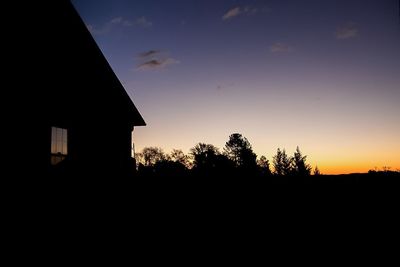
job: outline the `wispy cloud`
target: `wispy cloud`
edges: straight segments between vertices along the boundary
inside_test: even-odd
[[[98,28],[90,24],[86,24],[86,26],[89,31],[92,35],[99,35],[104,34],[108,32],[109,32],[110,28],[105,26],[101,28]]]
[[[108,23],[116,25],[128,26],[132,26],[132,22],[123,18],[124,17],[118,17],[114,18]]]
[[[247,6],[243,8],[243,13],[251,15],[252,14],[254,14],[258,12],[259,10],[259,9],[254,7],[248,6]]]
[[[232,8],[225,13],[222,17],[222,20],[229,20],[240,15],[244,14],[251,15],[255,14],[260,11],[259,10],[258,8],[249,6],[239,7],[240,6]],[[265,10],[267,9],[263,9],[261,10]]]
[[[94,27],[90,24],[86,24],[87,29],[92,33],[93,33]]]
[[[358,28],[357,28],[355,23],[350,22],[346,24],[337,28],[335,35],[337,39],[347,39],[356,37],[358,34]]]
[[[135,70],[145,71],[146,70],[152,70],[163,69],[168,66],[171,65],[180,63],[179,61],[169,56],[169,54],[170,53],[159,50],[150,50],[138,54],[138,60],[139,62],[136,67]]]
[[[156,60],[157,59],[150,60],[146,62],[142,63],[137,66],[136,70],[149,70],[162,69],[169,65],[176,64],[180,62],[172,58],[164,58],[166,59],[162,59]]]
[[[232,82],[228,83],[224,83],[218,84],[217,85],[215,89],[219,94],[223,93],[223,91],[225,91],[234,86],[234,83]]]
[[[116,27],[123,26],[123,27],[127,27],[132,26],[132,22],[122,17],[116,17],[114,18],[113,18],[109,21],[102,26],[104,27],[97,28],[92,25],[87,25],[88,30],[93,34],[97,35],[104,34],[105,34],[111,31]]]
[[[106,34],[110,32],[114,29],[120,27],[124,27],[139,26],[144,28],[148,28],[152,26],[153,24],[152,22],[147,19],[143,16],[142,16],[133,21],[126,19],[122,17],[115,17],[110,20],[101,27],[96,27],[90,24],[86,25],[88,29],[92,34],[97,35]]]
[[[229,10],[224,14],[222,18],[223,20],[227,20],[237,16],[241,14],[242,12],[242,11],[240,7],[237,7],[233,8]]]
[[[145,28],[148,28],[152,26],[153,24],[152,22],[147,19],[145,19],[147,18],[143,16],[135,20],[135,24]]]
[[[292,47],[288,45],[283,43],[278,42],[273,44],[270,47],[270,52],[275,53],[284,53],[292,51]]]
[[[138,58],[146,58],[150,57],[155,56],[159,53],[161,53],[161,51],[159,50],[149,50],[141,53],[140,52],[138,56],[140,57]]]

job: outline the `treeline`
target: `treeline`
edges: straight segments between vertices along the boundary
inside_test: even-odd
[[[189,176],[202,177],[207,176],[211,177],[232,176],[275,177],[283,176],[288,177],[304,177],[312,175],[321,175],[317,167],[312,171],[311,165],[306,162],[307,156],[303,155],[298,146],[292,156],[289,156],[284,149],[278,148],[276,154],[272,159],[272,163],[263,155],[258,158],[254,152],[250,143],[247,138],[238,133],[233,133],[229,138],[222,150],[211,144],[199,143],[190,149],[190,154],[184,154],[182,150],[173,149],[170,154],[166,154],[160,147],[147,147],[135,155],[138,176],[147,177],[184,177]]]

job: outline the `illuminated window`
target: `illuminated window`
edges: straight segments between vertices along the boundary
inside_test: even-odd
[[[52,127],[51,140],[51,165],[55,165],[59,163],[64,160],[68,153],[67,146],[67,129]]]

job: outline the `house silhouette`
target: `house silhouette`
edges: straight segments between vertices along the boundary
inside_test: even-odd
[[[21,162],[43,175],[53,177],[108,177],[122,176],[130,177],[134,172],[134,160],[131,155],[132,151],[132,132],[135,126],[144,126],[145,122],[100,50],[83,21],[69,0],[31,2],[24,10],[24,20],[32,30],[24,38],[23,45],[30,51],[22,50],[17,57],[23,59],[25,52],[27,64],[33,70],[27,72],[19,87],[23,96],[24,108],[28,110],[25,121],[34,121],[30,127],[25,125],[25,133],[29,140],[25,147],[30,153],[29,159]]]

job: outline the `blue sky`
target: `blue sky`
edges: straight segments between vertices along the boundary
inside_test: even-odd
[[[256,153],[271,159],[279,146],[291,153],[298,145],[324,173],[366,171],[370,168],[386,166],[400,169],[400,142],[398,137],[400,130],[400,38],[399,3],[395,0],[351,0],[321,1],[314,0],[238,1],[229,0],[211,1],[182,1],[72,0],[96,41],[149,126],[135,128],[136,151],[146,146],[160,146],[167,152],[174,148],[181,149],[186,152],[198,142],[207,142],[222,148],[231,133],[239,132],[248,138]]]

